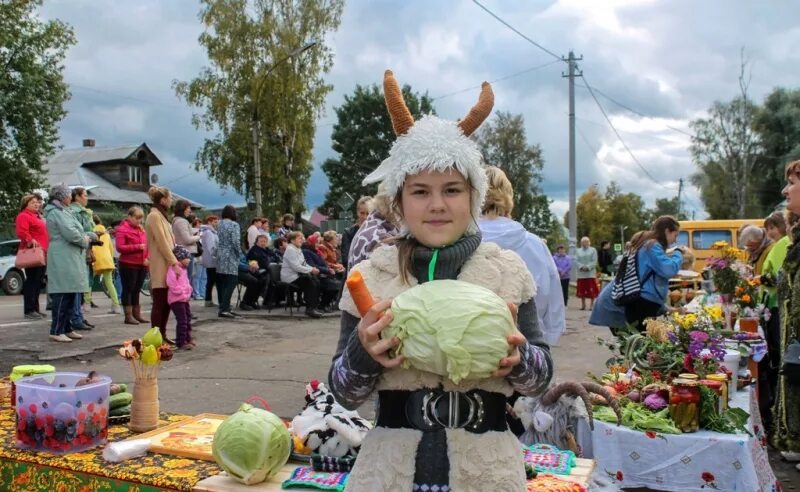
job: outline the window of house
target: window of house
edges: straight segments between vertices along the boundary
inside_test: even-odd
[[[128,166],[128,181],[131,182],[142,183],[142,171],[140,167],[132,166]]]
[[[732,234],[730,230],[695,230],[692,235],[692,249],[710,249],[715,242],[720,241],[724,241],[730,244],[732,243]]]

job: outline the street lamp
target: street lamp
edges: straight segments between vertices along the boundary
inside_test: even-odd
[[[623,249],[623,253],[624,251],[624,247],[625,243],[624,236],[624,231],[628,229],[628,226],[626,226],[620,225],[620,233],[621,243],[620,243]]]
[[[258,112],[258,105],[265,80],[272,72],[276,68],[285,62],[318,44],[318,40],[312,40],[307,42],[302,46],[297,48],[281,59],[274,63],[258,81],[260,83],[254,85],[253,104],[252,127],[252,139],[253,149],[255,185],[254,189],[255,201],[255,212],[256,216],[262,216],[262,200],[261,177],[259,148],[260,122]]]

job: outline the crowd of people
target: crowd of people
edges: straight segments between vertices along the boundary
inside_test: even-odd
[[[307,238],[294,229],[294,215],[286,214],[271,229],[269,220],[259,217],[253,219],[243,238],[235,209],[231,204],[223,208],[221,216],[209,215],[202,219],[194,215],[190,202],[182,199],[174,201],[168,188],[154,186],[147,192],[152,202],[148,215],[139,205],[131,207],[122,220],[106,227],[100,216],[88,208],[88,194],[85,188],[56,185],[46,193],[33,193],[23,196],[15,225],[20,244],[18,253],[32,251],[40,254],[41,261],[26,265],[23,289],[23,316],[31,321],[46,318],[38,301],[46,285],[48,308],[52,310],[50,339],[55,342],[67,343],[84,338],[84,332],[96,327],[85,318],[97,306],[93,299],[93,287],[98,279],[111,302],[110,314],[124,314],[123,323],[131,325],[146,323],[159,327],[165,340],[188,351],[195,346],[191,336],[191,299],[205,300],[205,307],[218,307],[218,317],[240,318],[232,304],[233,295],[239,285],[243,291],[237,307],[243,311],[267,308],[286,302],[305,306],[306,315],[315,319],[336,310],[344,279],[346,260],[339,245],[339,235],[334,231],[313,234]],[[148,277],[152,306],[149,320],[143,317],[140,296]],[[171,312],[176,320],[176,333],[174,340],[166,335]],[[215,287],[217,304],[212,300]]]

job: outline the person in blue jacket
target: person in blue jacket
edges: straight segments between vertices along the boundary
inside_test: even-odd
[[[667,254],[668,247],[676,241],[680,226],[679,222],[672,216],[662,216],[655,220],[650,230],[641,239],[638,243],[631,246],[638,250],[636,257],[639,277],[641,288],[640,298],[625,305],[625,317],[628,324],[635,324],[640,332],[645,330],[643,321],[648,318],[654,317],[662,312],[667,300],[669,279],[675,276],[682,265],[684,248],[680,247],[671,254]]]

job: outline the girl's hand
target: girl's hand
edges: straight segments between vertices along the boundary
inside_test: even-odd
[[[494,371],[493,377],[504,378],[512,371],[513,367],[519,364],[521,360],[519,350],[519,346],[526,344],[526,339],[523,334],[516,329],[518,310],[516,305],[508,303],[509,311],[510,309],[515,326],[514,332],[507,337],[507,341],[511,347],[508,356],[500,360],[498,370]]]
[[[180,263],[174,263],[172,266],[172,267],[175,272],[175,273],[179,275],[182,271],[182,269],[180,265]]]
[[[389,339],[381,339],[380,335],[383,329],[387,327],[391,322],[393,318],[391,311],[387,311],[391,307],[392,299],[388,299],[377,303],[371,308],[361,320],[357,327],[358,336],[362,345],[372,358],[386,368],[391,368],[399,366],[404,360],[404,356],[399,356],[391,358],[388,352],[399,344],[399,340],[396,336]]]

